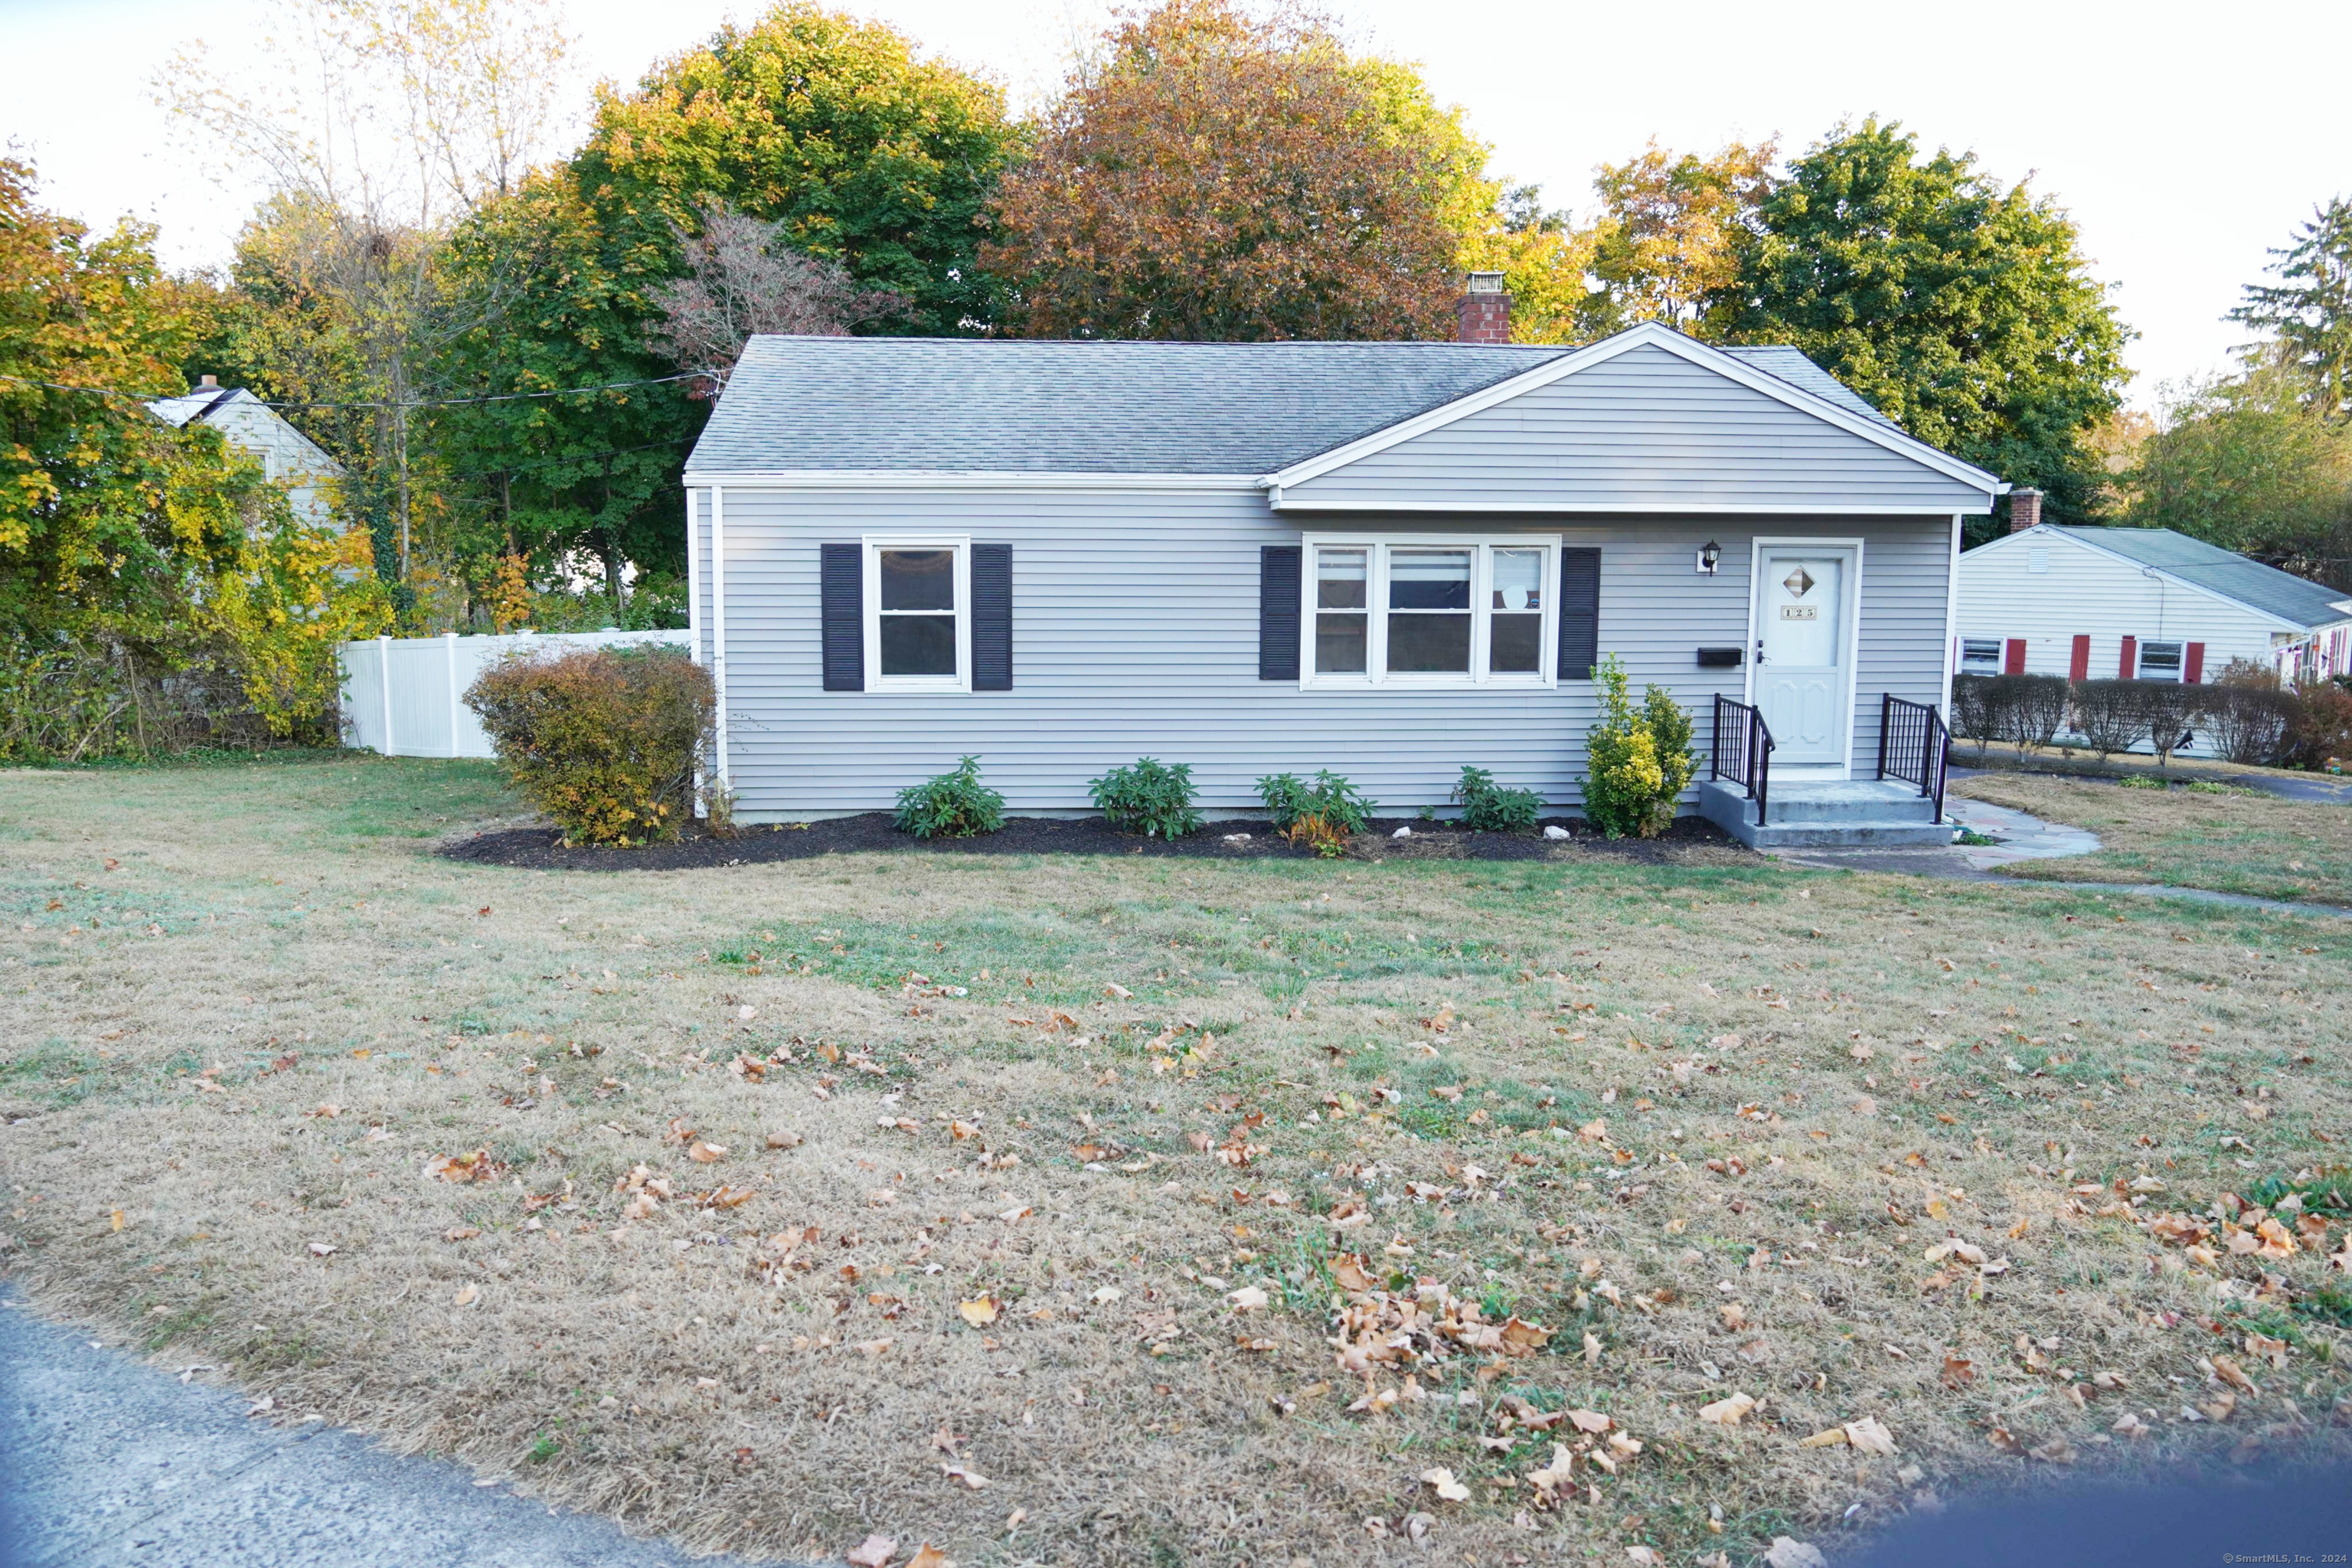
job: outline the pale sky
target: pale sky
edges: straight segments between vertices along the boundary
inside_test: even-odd
[[[1692,0],[1672,6],[1498,0],[1481,5],[1342,0],[1329,6],[1362,44],[1421,64],[1440,100],[1463,105],[1473,131],[1494,145],[1493,173],[1543,184],[1551,205],[1588,209],[1593,165],[1637,152],[1652,136],[1680,151],[1779,134],[1784,148],[1802,147],[1842,119],[1874,112],[1906,121],[1927,144],[1974,150],[1988,171],[2055,196],[2080,222],[2087,250],[2133,329],[2134,401],[2150,403],[2158,384],[2221,368],[2242,331],[2221,319],[2315,204],[2352,190],[2352,155],[2335,79],[2352,51],[2352,4],[2083,4],[2076,0],[1990,0],[1965,6],[1853,5],[1789,7]],[[222,262],[256,191],[219,189],[172,144],[148,84],[179,44],[199,37],[227,65],[249,51],[261,13],[257,0],[0,0],[0,37],[10,89],[0,101],[0,142],[37,161],[47,203],[102,226],[126,212],[159,222],[166,263],[181,267]],[[839,0],[845,8],[892,23],[925,48],[1003,81],[1019,102],[1035,102],[1057,79],[1072,41],[1103,13],[1097,0]],[[568,0],[587,74],[626,80],[756,6],[719,0]]]

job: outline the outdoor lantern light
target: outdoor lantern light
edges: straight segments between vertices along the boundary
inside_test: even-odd
[[[1716,576],[1723,550],[1717,542],[1710,539],[1700,550],[1697,556],[1696,568],[1699,574]]]

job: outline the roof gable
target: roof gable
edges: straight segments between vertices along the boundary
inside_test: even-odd
[[[1948,513],[1985,510],[2008,486],[1990,475],[1906,436],[1795,351],[1779,347],[1741,355],[1701,344],[1653,322],[1560,357],[1270,476],[1280,506],[1351,510],[1714,510]]]

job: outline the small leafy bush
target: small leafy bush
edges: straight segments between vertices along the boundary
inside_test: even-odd
[[[1342,854],[1352,836],[1362,831],[1370,821],[1372,803],[1344,778],[1327,770],[1319,770],[1311,782],[1288,773],[1262,776],[1256,784],[1273,826],[1296,845],[1307,846],[1327,859]]]
[[[1450,798],[1462,806],[1461,823],[1472,831],[1522,832],[1534,828],[1540,814],[1540,801],[1535,791],[1498,787],[1488,771],[1465,765]]]
[[[1165,764],[1146,756],[1132,764],[1113,768],[1089,784],[1092,799],[1116,830],[1172,839],[1198,830],[1203,821],[1195,808],[1189,764]]]
[[[626,846],[675,838],[693,807],[696,763],[709,731],[715,700],[709,674],[680,649],[656,646],[588,649],[511,658],[484,671],[467,693],[516,790],[560,826],[566,842]]]
[[[900,791],[893,825],[919,838],[970,837],[998,832],[1004,824],[1004,802],[1002,795],[980,783],[978,758],[965,754],[955,769]]]
[[[1588,735],[1588,771],[1583,791],[1585,816],[1609,837],[1656,836],[1671,826],[1679,797],[1696,772],[1697,759],[1691,748],[1692,720],[1664,688],[1653,684],[1646,689],[1643,706],[1637,710],[1630,700],[1628,678],[1613,654],[1593,671],[1602,698],[1602,713]]]

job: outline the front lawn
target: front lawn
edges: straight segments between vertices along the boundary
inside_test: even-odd
[[[317,1414],[708,1550],[836,1557],[875,1531],[974,1563],[1624,1561],[1637,1543],[1676,1563],[1751,1561],[1778,1534],[1820,1542],[1959,1489],[2201,1450],[2240,1458],[2339,1446],[2352,1304],[2330,1262],[2348,1215],[2344,924],[1990,884],[1811,871],[1711,848],[1559,863],[1234,861],[891,854],[658,873],[574,873],[453,863],[417,833],[513,813],[478,767],[337,757],[241,767],[1,775],[0,1173],[12,1186],[3,1258],[40,1307],[184,1365],[223,1365],[280,1420]]]
[[[2341,805],[2292,801],[2203,779],[2154,789],[2100,780],[2024,773],[1989,773],[1954,782],[1951,792],[2087,829],[2100,837],[2104,848],[2093,855],[2016,863],[2003,868],[2011,875],[2030,879],[2170,884],[2287,900],[2352,905],[2352,810]]]

